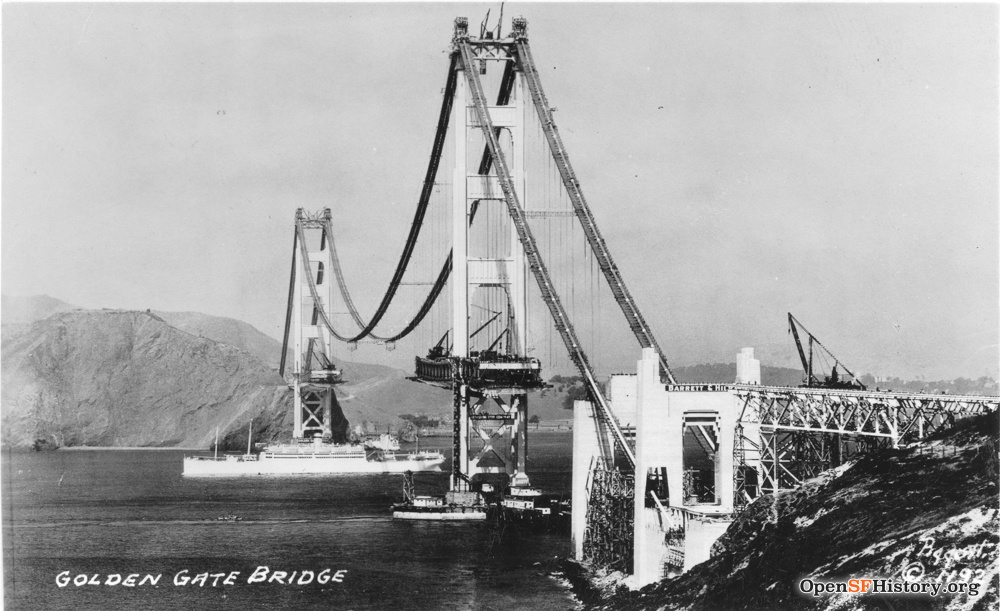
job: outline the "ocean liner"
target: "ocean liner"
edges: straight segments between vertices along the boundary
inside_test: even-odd
[[[183,462],[183,476],[188,477],[328,474],[368,473],[402,473],[408,471],[440,471],[445,458],[439,451],[423,451],[401,454],[391,451],[366,449],[364,445],[327,443],[318,438],[309,443],[295,443],[265,446],[259,453],[248,453],[240,455],[186,456]]]

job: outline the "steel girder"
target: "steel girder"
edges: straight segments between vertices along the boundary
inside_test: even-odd
[[[845,435],[882,437],[891,439],[894,445],[900,442],[921,438],[953,423],[956,418],[996,410],[1000,404],[1000,397],[913,394],[809,388],[766,387],[747,385],[735,385],[731,387],[745,404],[743,421],[759,422],[762,427],[777,431],[799,431]]]
[[[1000,404],[1000,397],[916,394],[812,388],[771,387],[751,385],[731,385],[730,390],[734,391],[742,407],[734,454],[735,506],[738,512],[751,497],[746,491],[745,468],[756,468],[760,493],[771,493],[795,487],[825,470],[839,465],[851,454],[867,452],[922,438],[952,424],[958,418],[996,410]],[[743,423],[759,424],[759,439],[752,439],[744,434]]]

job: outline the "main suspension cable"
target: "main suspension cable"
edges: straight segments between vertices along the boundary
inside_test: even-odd
[[[385,337],[374,334],[373,330],[387,310],[401,282],[413,252],[433,189],[453,103],[457,77],[457,54],[452,54],[444,100],[440,114],[434,148],[418,206],[403,253],[389,287],[373,319],[365,325],[354,304],[344,278],[335,247],[331,223],[327,218],[326,228],[334,270],[343,299],[353,320],[362,330],[354,337],[345,337],[329,326],[331,333],[341,341],[354,342],[369,336],[379,341],[394,342],[406,336],[421,323],[439,296],[451,273],[453,254],[449,252],[434,284],[417,313],[402,331],[392,336]],[[515,73],[512,62],[507,62],[497,100],[497,105],[507,105],[513,88]],[[492,159],[487,146],[484,151],[479,170],[480,175],[487,175],[492,169]],[[471,206],[469,224],[474,220],[480,204],[476,199]],[[328,321],[324,315],[324,325]]]

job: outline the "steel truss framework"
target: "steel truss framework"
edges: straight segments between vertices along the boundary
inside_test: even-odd
[[[482,446],[469,460],[469,467],[481,473],[503,473],[524,474],[524,459],[527,452],[527,444],[526,427],[521,425],[527,420],[528,402],[528,394],[513,390],[503,394],[497,393],[483,394],[472,391],[471,396],[474,400],[469,406],[469,432],[482,442]],[[502,465],[494,467],[488,466],[491,455],[501,461]],[[498,446],[504,443],[507,447]],[[499,412],[494,409],[500,407]]]
[[[632,473],[623,472],[609,465],[604,459],[598,458],[591,467],[588,485],[588,499],[583,551],[585,559],[599,566],[632,574],[635,478]]]
[[[488,473],[508,474],[515,478],[524,477],[525,461],[527,449],[526,423],[527,417],[527,394],[520,389],[509,389],[505,391],[478,391],[467,388],[465,394],[467,398],[468,442],[468,459],[466,475],[470,478],[477,474]]]
[[[473,388],[464,376],[464,370],[458,359],[451,359],[454,419],[453,445],[453,460],[450,490],[469,490],[475,476],[485,474],[505,474],[510,476],[510,485],[529,485],[525,469],[527,449],[527,420],[528,398],[523,388]]]
[[[314,435],[318,434],[327,439],[331,438],[332,432],[331,424],[332,418],[332,406],[329,394],[333,392],[331,388],[301,388],[302,437],[311,439]]]
[[[837,466],[855,454],[917,440],[953,424],[957,418],[989,412],[1000,408],[1000,397],[916,394],[812,388],[766,387],[747,385],[730,386],[742,404],[742,412],[737,430],[734,460],[735,507],[737,511],[753,498],[746,484],[747,468],[756,468],[759,479],[759,492],[765,494],[792,488],[828,469]],[[759,426],[759,438],[754,440],[745,434],[743,423]]]

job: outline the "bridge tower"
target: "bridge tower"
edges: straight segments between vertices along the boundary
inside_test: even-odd
[[[332,313],[328,310],[332,302],[334,286],[332,269],[334,262],[330,237],[331,213],[329,207],[317,213],[308,213],[300,207],[296,213],[292,269],[280,372],[284,377],[289,340],[291,336],[292,359],[291,383],[294,398],[293,413],[293,439],[313,439],[320,436],[324,441],[344,441],[343,421],[339,409],[334,409],[335,401],[334,386],[342,382],[341,372],[332,361],[332,343],[334,338],[330,321]]]
[[[512,39],[468,38],[477,67],[471,71],[459,62],[451,121],[455,147],[452,213],[453,258],[452,281],[452,357],[457,361],[453,385],[456,431],[451,489],[462,490],[479,474],[497,473],[509,475],[511,486],[530,485],[525,469],[527,446],[528,390],[540,385],[540,363],[527,357],[527,279],[524,255],[515,230],[510,223],[492,226],[492,236],[469,228],[476,213],[506,219],[506,204],[493,164],[475,159],[479,167],[470,167],[470,155],[482,156],[481,124],[469,94],[469,78],[477,79],[491,69],[504,71],[496,105],[488,107],[494,129],[510,167],[511,182],[525,203],[524,138],[525,111],[523,78],[510,51]],[[506,342],[501,346],[497,336],[486,350],[472,350],[472,339],[482,328],[470,329],[474,298],[488,292],[501,295],[501,320],[506,320]],[[467,37],[466,23],[456,20],[456,39]],[[479,146],[470,152],[469,143],[478,141]]]
[[[493,155],[502,155],[509,184],[526,205],[524,133],[526,102],[524,79],[513,51],[515,39],[484,31],[479,37],[468,36],[466,19],[458,18],[455,27],[456,60],[459,45],[467,44],[472,61],[454,61],[449,83],[453,88],[449,130],[453,136],[454,150],[452,220],[451,321],[451,350],[439,346],[425,359],[417,358],[417,376],[425,382],[448,381],[453,392],[455,425],[451,490],[467,491],[474,478],[492,474],[507,475],[511,486],[525,487],[530,484],[525,468],[527,448],[528,391],[542,386],[540,361],[527,357],[527,269],[525,253],[510,216]],[[475,96],[483,96],[481,77],[492,71],[500,76],[496,104],[486,106],[487,121],[477,112]],[[480,303],[492,304],[485,324],[472,324]],[[492,151],[482,133],[491,131],[499,148]],[[473,224],[477,216],[490,219]]]

